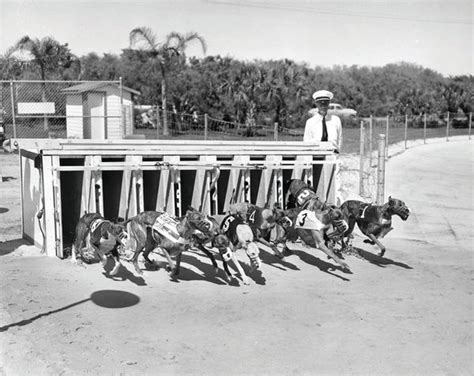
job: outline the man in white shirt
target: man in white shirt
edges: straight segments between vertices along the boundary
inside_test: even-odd
[[[309,142],[315,142],[326,141],[331,142],[338,153],[340,151],[342,144],[342,127],[340,118],[335,115],[327,114],[329,104],[334,94],[326,90],[319,90],[312,95],[317,108],[314,112],[312,110],[313,116],[306,121],[304,136],[302,141]]]
[[[320,90],[313,93],[313,99],[317,108],[310,111],[313,116],[306,121],[304,136],[302,141],[309,142],[317,142],[326,141],[331,143],[338,154],[342,145],[342,126],[340,118],[335,115],[328,114],[328,107],[330,102],[334,96],[332,92],[325,90]],[[339,170],[339,165],[336,157],[327,157],[326,161],[334,160],[335,165],[327,165],[317,168],[313,168],[313,172],[314,178],[321,178],[321,173],[325,176],[330,176],[329,180],[333,181],[335,192],[336,205],[342,205],[342,195],[340,191]],[[324,192],[324,196],[329,192]]]

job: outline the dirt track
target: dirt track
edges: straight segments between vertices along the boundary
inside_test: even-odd
[[[460,141],[413,148],[389,161],[387,168],[387,193],[405,200],[412,209],[412,216],[404,223],[398,218],[394,219],[395,230],[384,239],[387,249],[386,258],[375,257],[373,247],[364,243],[357,236],[354,243],[363,257],[346,256],[353,274],[343,273],[319,251],[301,250],[281,261],[263,251],[263,274],[252,274],[252,286],[227,286],[220,273],[216,278],[207,259],[195,254],[185,255],[179,283],[170,281],[165,271],[146,271],[142,279],[123,269],[120,278],[112,279],[96,264],[83,269],[56,258],[36,257],[38,250],[24,245],[12,252],[21,242],[13,238],[0,244],[1,301],[0,322],[1,367],[6,375],[47,374],[181,374],[215,375],[230,374],[249,375],[328,374],[467,375],[473,373],[472,300],[472,259],[473,231],[472,182],[473,142]],[[11,209],[0,216],[15,215]]]

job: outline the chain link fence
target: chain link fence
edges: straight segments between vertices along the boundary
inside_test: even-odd
[[[128,91],[121,85],[121,81],[0,81],[0,110],[6,138],[107,138],[122,137],[126,128],[122,126],[128,122],[127,111],[132,112],[128,108],[131,104],[131,95],[127,95]]]

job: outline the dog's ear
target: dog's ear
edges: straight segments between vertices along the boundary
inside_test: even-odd
[[[393,197],[389,196],[389,206],[393,206],[395,202],[395,200],[391,198]]]
[[[189,205],[187,208],[188,211],[198,211],[196,209]]]

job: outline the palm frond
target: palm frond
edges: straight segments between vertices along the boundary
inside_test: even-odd
[[[207,52],[207,45],[205,39],[196,32],[190,32],[183,34],[176,32],[170,32],[166,38],[165,45],[169,47],[175,47],[179,52],[183,53],[189,44],[194,41],[199,41],[203,50],[204,54]]]
[[[148,27],[139,27],[133,29],[129,34],[129,42],[131,48],[136,47],[144,49],[152,50],[156,50],[159,46],[156,36],[152,30]]]

